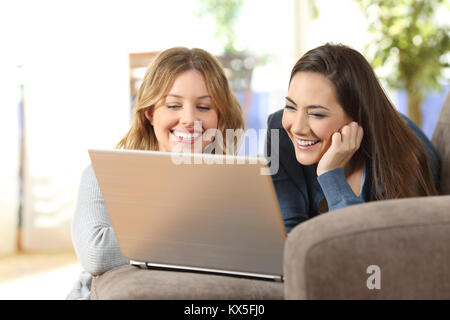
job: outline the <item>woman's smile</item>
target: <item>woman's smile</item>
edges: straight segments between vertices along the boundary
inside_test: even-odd
[[[321,140],[308,140],[300,139],[296,137],[294,137],[296,147],[302,150],[308,150],[312,148],[317,145],[320,141]]]
[[[202,135],[202,131],[198,131],[182,129],[174,129],[170,131],[171,135],[172,141],[180,143],[189,144],[194,144]]]

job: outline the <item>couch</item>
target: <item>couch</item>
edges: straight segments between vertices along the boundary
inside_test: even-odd
[[[183,272],[139,269],[132,266],[121,266],[94,278],[92,284],[91,299],[235,299],[239,300],[276,299],[450,299],[450,93],[444,102],[432,140],[440,156],[441,164],[440,196],[423,197],[372,202],[340,209],[328,214],[320,215],[297,226],[290,233],[286,241],[284,252],[284,283],[225,276]]]

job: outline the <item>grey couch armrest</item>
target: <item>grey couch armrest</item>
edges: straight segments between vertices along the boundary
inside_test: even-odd
[[[352,206],[324,214],[303,223],[294,228],[287,238],[284,254],[285,299],[450,299],[450,196],[427,197],[379,201]]]

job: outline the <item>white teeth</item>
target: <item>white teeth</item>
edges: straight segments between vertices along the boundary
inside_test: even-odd
[[[296,142],[300,145],[305,146],[309,146],[315,144],[317,141],[318,143],[318,140],[314,141],[304,140],[296,139]]]
[[[198,138],[201,134],[200,132],[194,132],[193,134],[185,132],[173,132],[173,133],[177,138],[185,140],[194,140]]]

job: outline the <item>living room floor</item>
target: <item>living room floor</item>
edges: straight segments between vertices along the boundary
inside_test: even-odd
[[[0,300],[61,300],[65,299],[75,283],[82,269],[74,252],[70,251],[68,252],[38,253],[22,253],[4,257],[0,257]]]

